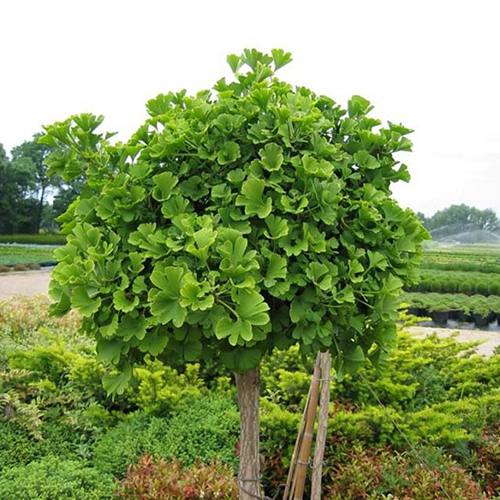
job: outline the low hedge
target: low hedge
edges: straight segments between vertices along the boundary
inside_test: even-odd
[[[66,242],[66,235],[58,234],[14,234],[12,235],[0,235],[0,243],[23,244],[46,245],[64,245]]]

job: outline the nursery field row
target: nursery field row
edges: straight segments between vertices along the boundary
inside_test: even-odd
[[[50,247],[46,246],[42,247],[32,246],[26,246],[6,244],[0,244],[0,267],[9,266],[37,264],[50,264],[55,262],[53,255],[54,249],[57,247]],[[11,269],[3,269],[4,272]]]
[[[500,295],[500,274],[487,274],[479,272],[451,271],[446,271],[426,269],[420,269],[420,279],[418,284],[413,286],[410,291],[450,293],[479,294],[486,295]]]
[[[484,274],[496,273],[500,274],[500,264],[485,263],[480,261],[455,259],[435,259],[424,256],[421,264],[421,268],[426,269],[433,269],[451,271],[475,272],[486,273]]]
[[[404,293],[401,297],[401,303],[409,305],[408,312],[417,316],[429,316],[437,323],[444,323],[449,319],[453,319],[464,322],[473,322],[478,326],[485,326],[496,320],[500,326],[500,297],[491,295],[487,297],[482,295],[477,295],[471,296],[463,294],[417,293]]]
[[[487,273],[500,273],[500,248],[495,247],[486,249],[482,248],[471,247],[451,250],[429,250],[425,252],[422,261],[422,268],[461,271],[469,271]]]

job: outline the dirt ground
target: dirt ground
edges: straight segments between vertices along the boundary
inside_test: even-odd
[[[48,283],[50,279],[51,271],[32,271],[30,272],[0,274],[0,300],[6,300],[15,294],[28,295],[33,295],[47,292]],[[477,330],[460,330],[441,328],[436,328],[416,326],[407,329],[417,336],[426,336],[435,333],[440,337],[445,337],[457,332],[459,341],[465,342],[478,341],[483,343],[476,348],[478,353],[485,356],[491,356],[496,347],[500,346],[500,332],[492,332]]]
[[[426,336],[435,333],[439,337],[446,337],[456,333],[457,335],[457,340],[463,342],[482,342],[477,348],[478,354],[488,357],[493,354],[496,347],[500,346],[500,332],[496,331],[474,330],[463,330],[448,328],[439,328],[416,326],[408,327],[408,331],[416,336]]]

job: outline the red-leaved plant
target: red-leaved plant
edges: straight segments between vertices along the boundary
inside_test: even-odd
[[[155,459],[150,455],[146,454],[140,458],[137,464],[129,466],[126,476],[119,484],[116,495],[123,500],[193,500],[202,498],[206,500],[230,500],[237,499],[238,493],[237,483],[230,467],[216,462],[206,465],[198,462],[187,468],[183,468],[179,461],[166,462],[160,459]]]

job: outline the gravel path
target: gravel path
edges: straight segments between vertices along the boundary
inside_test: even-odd
[[[439,338],[447,337],[455,333],[458,333],[457,340],[463,342],[474,342],[478,341],[483,342],[476,349],[478,354],[488,357],[493,355],[496,347],[500,346],[500,332],[496,331],[474,330],[465,330],[446,328],[438,328],[430,327],[415,326],[407,328],[410,333],[420,337],[430,335],[435,333]]]
[[[48,271],[39,271],[11,272],[3,274],[0,274],[0,300],[6,300],[16,294],[27,295],[29,296],[43,293],[47,293],[48,285],[50,280],[51,272],[49,269]]]

